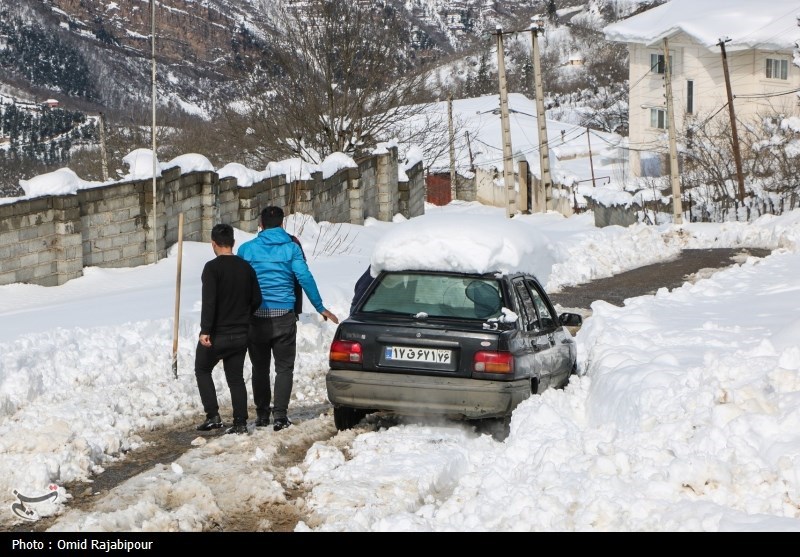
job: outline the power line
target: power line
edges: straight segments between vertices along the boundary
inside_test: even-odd
[[[744,98],[742,99],[755,98],[768,98],[782,96],[800,92],[800,88],[795,89],[783,92],[768,93],[745,95],[734,95],[734,99]]]

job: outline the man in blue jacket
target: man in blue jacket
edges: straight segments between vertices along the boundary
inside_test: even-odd
[[[262,294],[262,304],[251,318],[248,339],[248,350],[252,368],[252,390],[257,413],[256,428],[269,425],[270,411],[273,415],[273,430],[278,431],[291,425],[287,412],[293,384],[293,373],[296,350],[297,319],[294,313],[296,299],[295,280],[299,283],[312,305],[324,318],[338,324],[338,317],[324,307],[315,281],[309,270],[301,249],[283,228],[284,211],[279,207],[271,206],[262,210],[260,217],[260,230],[257,236],[239,247],[237,255],[251,264],[256,273]],[[270,364],[273,357],[275,361],[274,403],[271,411]]]

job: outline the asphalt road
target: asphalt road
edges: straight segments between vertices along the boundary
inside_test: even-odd
[[[685,282],[708,276],[716,270],[744,261],[748,256],[763,257],[769,254],[771,250],[755,248],[718,248],[714,249],[687,249],[682,251],[678,257],[673,260],[637,268],[608,278],[600,279],[581,285],[564,288],[561,292],[550,294],[552,302],[564,308],[589,310],[591,303],[598,299],[622,307],[626,298],[655,294],[658,289],[665,287],[670,290],[682,286]]]

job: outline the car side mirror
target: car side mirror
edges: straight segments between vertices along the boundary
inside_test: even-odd
[[[567,312],[559,315],[559,321],[561,325],[571,327],[577,327],[582,325],[582,317],[580,314]]]

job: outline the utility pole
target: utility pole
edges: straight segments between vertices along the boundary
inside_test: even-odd
[[[449,133],[449,145],[450,167],[450,181],[451,201],[455,201],[457,197],[455,150],[454,142],[455,144],[453,117],[453,101],[452,94],[448,94],[448,111]]]
[[[675,224],[682,224],[682,208],[680,182],[678,166],[675,125],[671,79],[671,62],[668,45],[668,40],[665,36],[663,44],[664,48],[665,72],[666,92],[667,114],[668,120],[667,124],[668,128],[670,159],[670,177],[672,186],[673,204],[673,219]]]
[[[593,160],[591,146],[590,135],[590,131],[587,127],[587,141],[589,154],[590,166],[592,182],[592,186],[594,187],[596,186],[595,179],[593,164]]]
[[[532,20],[531,28],[532,46],[532,56],[534,87],[536,100],[539,146],[540,172],[540,195],[534,195],[533,199],[543,200],[542,212],[547,212],[547,200],[552,198],[552,183],[550,171],[549,152],[546,119],[543,99],[544,99],[538,39],[538,34],[544,32],[544,23],[541,16],[534,16]],[[532,203],[532,207],[535,212],[536,208]]]
[[[723,69],[725,79],[728,103],[732,135],[733,149],[737,175],[738,187],[738,201],[743,204],[745,196],[745,191],[742,164],[738,136],[731,85],[726,54],[725,43],[731,40],[730,38],[722,39],[717,43],[721,50]]]
[[[504,163],[503,172],[506,196],[505,195],[507,216],[511,217],[514,213],[512,206],[514,202],[514,178],[513,155],[510,132],[510,123],[508,103],[507,86],[504,59],[503,35],[501,26],[497,26],[496,30],[497,44],[498,70],[500,97],[500,104],[503,150],[503,161]]]
[[[98,119],[98,129],[100,138],[101,158],[101,163],[102,177],[103,181],[109,181],[108,172],[107,155],[105,131],[104,114],[101,112]]]
[[[470,163],[470,171],[474,173],[474,160],[470,142],[469,137],[469,131],[465,131],[465,137],[467,145],[469,155]]]
[[[152,226],[153,248],[153,263],[158,263],[157,225],[157,180],[156,135],[156,87],[155,28],[156,0],[150,0],[151,6],[151,58],[152,74],[151,79],[152,87],[151,91],[152,111],[152,125],[151,129],[152,143],[152,185],[153,205]]]

